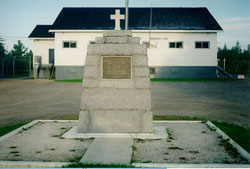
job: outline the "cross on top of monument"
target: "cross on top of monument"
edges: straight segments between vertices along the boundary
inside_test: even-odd
[[[121,30],[120,25],[120,21],[121,19],[125,19],[125,15],[121,15],[120,12],[120,10],[118,9],[115,10],[115,15],[111,15],[110,18],[111,20],[115,20],[115,30]]]

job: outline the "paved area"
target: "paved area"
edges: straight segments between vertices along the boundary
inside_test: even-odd
[[[90,146],[84,155],[80,162],[84,163],[105,164],[124,164],[129,165],[131,161],[132,152],[133,140],[132,138],[96,138]]]
[[[151,83],[152,105],[154,115],[171,115],[192,116],[205,117],[211,120],[219,120],[246,126],[250,128],[250,81],[245,80],[243,81],[219,81],[197,82],[157,82]],[[81,89],[81,83],[75,83],[55,82],[51,80],[0,80],[0,126],[20,122],[29,121],[37,119],[49,119],[68,116],[78,116],[80,107]]]
[[[79,161],[88,147],[92,143],[93,139],[62,139],[61,136],[74,125],[77,125],[77,123],[67,123],[43,122],[39,122],[31,127],[24,130],[15,135],[8,138],[0,142],[0,160],[28,161],[60,162]]]
[[[0,160],[21,161],[55,162],[66,162],[79,161],[89,163],[111,163],[130,164],[130,162],[143,163],[160,163],[199,164],[212,164],[216,163],[221,164],[244,164],[248,163],[233,149],[230,149],[215,132],[214,130],[210,130],[204,123],[197,123],[190,122],[186,123],[174,122],[154,123],[155,126],[161,127],[165,127],[165,130],[168,134],[168,138],[155,140],[124,138],[106,138],[84,139],[62,139],[62,135],[73,126],[77,124],[76,122],[68,122],[52,121],[50,122],[39,122],[30,127],[25,128],[18,133],[1,141],[0,142]]]
[[[241,164],[249,163],[241,157],[237,152],[230,149],[214,131],[210,131],[208,127],[203,123],[180,123],[176,122],[174,123],[154,123],[154,125],[160,126],[164,126],[169,134],[169,139],[151,140],[135,140],[134,144],[135,148],[134,154],[132,160],[136,163],[167,163],[190,164],[212,164],[216,163],[223,164],[234,164],[232,163]]]

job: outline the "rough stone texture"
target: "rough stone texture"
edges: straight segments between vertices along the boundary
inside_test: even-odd
[[[128,39],[128,43],[133,44],[139,44],[140,42],[140,38],[138,37],[131,37],[133,38],[129,37]]]
[[[113,44],[111,43],[119,44],[123,44],[128,43],[128,37],[124,36],[126,37],[106,37],[105,39],[105,43],[110,43]]]
[[[153,129],[151,105],[151,99],[149,73],[147,53],[146,45],[139,44],[140,40],[139,38],[133,38],[131,31],[109,31],[104,33],[104,38],[96,38],[97,44],[89,44],[87,53],[85,71],[84,69],[83,91],[81,101],[81,110],[79,118],[80,119],[78,132],[83,133],[152,133]],[[102,79],[102,70],[101,57],[104,56],[132,56],[132,79],[126,79],[122,80],[114,79],[107,79],[109,80]]]
[[[124,164],[129,165],[131,160],[132,151],[133,139],[131,138],[115,138],[117,139],[109,138],[96,138],[90,146],[87,151],[83,157],[83,158],[79,161],[83,163],[104,164]]]
[[[113,31],[104,31],[103,34],[104,37],[120,37],[127,36],[132,37],[132,31],[122,30],[115,30]]]
[[[147,54],[147,49],[145,44],[89,44],[88,47],[87,51],[87,55],[96,55],[100,54],[105,55],[134,55],[138,54],[145,55]]]
[[[133,89],[127,89],[107,88],[83,88],[83,92],[81,100],[82,100],[81,109],[84,110],[151,110],[151,100],[150,91],[146,89],[137,89],[139,90]]]
[[[105,42],[105,39],[102,37],[96,37],[95,40],[96,44],[101,44]]]

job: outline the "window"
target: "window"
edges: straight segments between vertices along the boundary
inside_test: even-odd
[[[183,42],[169,42],[169,48],[183,48]]]
[[[63,44],[63,48],[76,48],[77,46],[77,42],[75,41],[64,41]]]
[[[199,49],[202,48],[206,48],[206,49],[210,48],[210,43],[207,41],[197,41],[199,42],[195,42],[195,48]]]

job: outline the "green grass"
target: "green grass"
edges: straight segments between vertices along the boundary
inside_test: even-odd
[[[250,129],[247,129],[243,127],[234,124],[230,124],[225,122],[219,122],[213,121],[212,123],[222,130],[225,133],[236,142],[247,151],[250,153]]]
[[[165,116],[153,116],[153,120],[200,120],[202,121],[207,120],[205,118],[201,117],[197,117],[183,116],[171,115],[167,115]]]
[[[113,164],[91,164],[81,163],[77,162],[79,163],[71,163],[67,165],[65,165],[61,168],[132,168],[132,166],[130,165]]]
[[[68,80],[55,80],[55,82],[82,82],[84,80],[80,79],[72,79]]]
[[[0,127],[0,136],[2,136],[20,127],[28,123],[29,122],[22,122],[24,123],[19,123],[6,126],[2,127]]]
[[[78,120],[79,116],[64,116],[66,117],[61,117],[53,119],[54,120]]]
[[[186,78],[188,79],[180,78],[151,78],[151,80],[150,78],[151,82],[201,82],[216,81],[235,81],[240,79],[236,79],[220,78]]]

